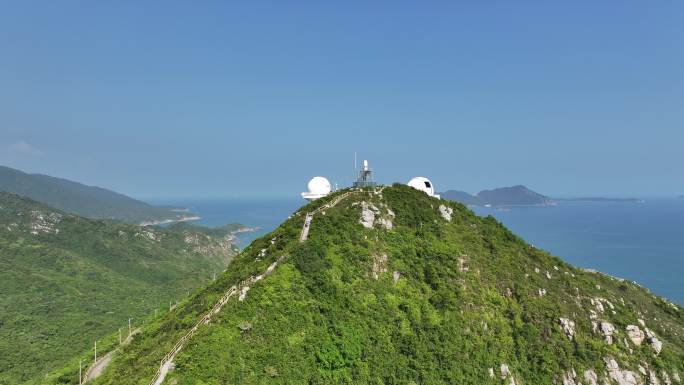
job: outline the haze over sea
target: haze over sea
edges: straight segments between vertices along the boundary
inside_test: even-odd
[[[481,215],[492,215],[528,242],[553,254],[576,266],[593,269],[618,277],[637,282],[657,294],[684,305],[684,219],[684,199],[662,199],[647,199],[643,202],[560,202],[557,206],[537,207],[519,207],[503,210],[493,208],[477,207],[473,210]],[[188,208],[203,218],[195,223],[210,226],[219,226],[227,223],[238,222],[251,227],[258,226],[261,230],[240,235],[238,245],[244,248],[254,239],[274,229],[304,202],[297,198],[276,199],[155,199],[150,203],[174,205]]]

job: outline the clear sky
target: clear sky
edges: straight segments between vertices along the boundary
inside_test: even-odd
[[[103,186],[138,197],[210,197],[254,195],[297,195],[314,174],[345,184],[351,181],[354,150],[371,161],[381,182],[404,181],[421,174],[432,179],[438,189],[477,190],[520,183],[549,195],[684,195],[684,1],[508,1],[429,2],[401,1],[374,2],[146,1],[6,1],[0,5],[0,164]]]

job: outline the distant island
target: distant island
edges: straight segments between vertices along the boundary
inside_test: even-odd
[[[459,202],[466,205],[475,206],[491,206],[498,207],[521,206],[545,206],[554,205],[560,202],[640,202],[644,200],[636,198],[583,197],[573,198],[552,198],[534,191],[522,185],[506,187],[484,190],[474,195],[463,191],[455,190],[449,190],[439,193],[443,199]]]
[[[474,196],[464,191],[448,190],[439,194],[444,199],[460,202],[466,205],[479,206],[541,206],[555,204],[554,200],[544,195],[538,193],[522,185],[499,188],[481,191]]]
[[[0,191],[16,194],[50,206],[69,213],[94,219],[105,219],[122,221],[128,223],[146,225],[165,224],[200,219],[197,215],[189,212],[185,209],[176,207],[157,207],[116,192],[95,186],[90,186],[68,180],[40,174],[30,174],[8,167],[0,166]]]

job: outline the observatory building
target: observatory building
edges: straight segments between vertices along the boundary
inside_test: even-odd
[[[308,191],[300,193],[304,199],[311,201],[321,198],[327,195],[331,192],[331,185],[329,181],[325,177],[317,176],[308,181]]]
[[[435,194],[434,186],[430,180],[424,177],[415,177],[408,182],[408,186],[424,192],[428,195],[439,199],[441,197]]]
[[[355,188],[374,187],[378,184],[373,180],[373,173],[369,166],[368,160],[363,160],[363,167],[360,171],[359,169],[357,179],[353,184],[354,189]]]

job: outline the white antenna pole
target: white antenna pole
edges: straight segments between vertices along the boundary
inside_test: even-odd
[[[119,339],[119,343],[121,346],[122,342],[122,337],[121,328],[118,329]]]
[[[129,318],[128,321],[129,336],[130,338],[131,332],[131,318]]]
[[[94,363],[98,362],[97,361],[97,341],[95,341],[94,354]]]
[[[79,385],[82,385],[82,360],[80,360],[79,363]]]

